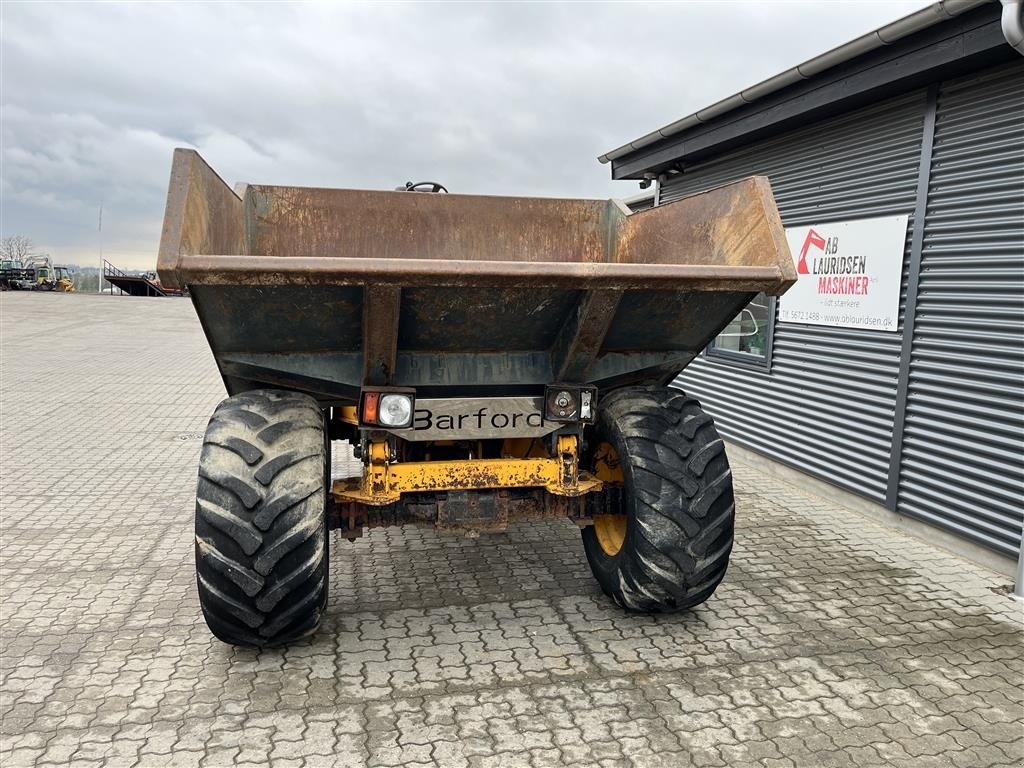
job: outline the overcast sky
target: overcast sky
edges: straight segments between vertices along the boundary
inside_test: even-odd
[[[596,156],[813,56],[929,4],[920,1],[715,2],[666,4],[339,4],[63,4],[2,2],[2,234],[24,233],[61,262],[99,263],[98,212],[103,203],[103,254],[122,267],[146,268],[155,265],[172,150],[176,146],[194,147],[231,184],[237,181],[382,189],[425,179],[443,181],[453,192],[625,198],[639,192],[636,182],[611,182],[609,166],[598,164]]]

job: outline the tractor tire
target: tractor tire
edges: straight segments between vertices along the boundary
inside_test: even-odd
[[[623,484],[620,515],[595,516],[595,525],[583,529],[584,548],[592,571],[604,592],[624,609],[648,613],[672,612],[689,608],[708,600],[725,575],[733,542],[735,508],[731,473],[723,445],[711,417],[702,410],[699,402],[672,388],[651,386],[616,390],[603,397],[589,450],[592,458],[596,449],[611,450]]]
[[[200,604],[208,627],[222,641],[239,646],[262,647],[281,645],[311,635],[318,627],[327,602],[329,550],[326,516],[330,461],[324,414],[315,399],[303,394],[274,390],[254,390],[227,398],[217,407],[206,430],[199,466],[195,522],[195,557]]]

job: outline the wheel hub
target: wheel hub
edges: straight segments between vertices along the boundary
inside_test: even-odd
[[[614,556],[620,551],[624,543],[627,529],[627,516],[623,514],[600,514],[593,517],[595,534],[602,549],[608,556]],[[594,456],[594,474],[608,485],[621,485],[624,480],[618,453],[609,442],[600,442]]]
[[[627,527],[627,516],[620,514],[607,514],[594,516],[594,530],[599,543],[603,551],[610,556],[618,554],[624,544]]]

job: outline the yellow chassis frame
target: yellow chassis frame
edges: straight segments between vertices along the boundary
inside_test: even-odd
[[[574,497],[602,489],[602,481],[578,468],[578,439],[574,436],[558,436],[557,441],[557,454],[556,458],[494,459],[473,459],[453,461],[391,462],[388,442],[373,442],[368,445],[369,461],[360,477],[334,481],[332,491],[335,501],[371,505],[385,505],[399,501],[403,493],[490,489],[542,487],[554,495]]]

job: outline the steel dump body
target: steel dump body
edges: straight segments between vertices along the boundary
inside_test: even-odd
[[[228,391],[275,386],[306,392],[326,404],[354,401],[362,385],[414,387],[422,397],[533,394],[551,382],[592,383],[602,387],[670,381],[760,291],[780,295],[797,277],[767,179],[754,177],[634,215],[615,201],[473,196],[249,185],[237,196],[194,151],[176,150],[157,269],[164,286],[188,288]]]

